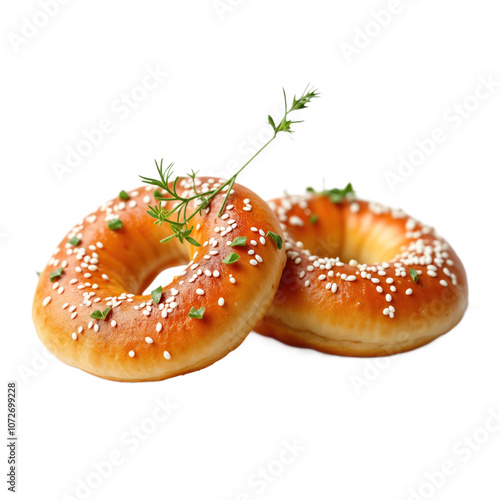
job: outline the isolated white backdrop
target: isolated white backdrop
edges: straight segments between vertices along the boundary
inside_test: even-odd
[[[96,498],[210,499],[440,499],[499,498],[500,432],[488,415],[500,412],[498,314],[498,193],[500,82],[498,6],[490,0],[265,1],[261,0],[123,1],[46,1],[51,18],[43,15],[42,1],[26,0],[2,3],[0,21],[2,38],[0,232],[3,379],[19,381],[19,454],[18,499]],[[451,242],[465,263],[470,283],[470,305],[463,322],[448,335],[417,351],[376,362],[291,348],[252,333],[241,347],[213,366],[197,373],[157,383],[121,384],[100,380],[54,360],[46,361],[29,314],[38,271],[43,268],[54,246],[76,221],[122,189],[138,186],[138,174],[152,174],[154,157],[176,162],[179,174],[194,168],[204,174],[225,172],[242,163],[266,134],[266,113],[282,109],[281,87],[299,94],[309,81],[323,93],[304,114],[292,140],[283,136],[238,179],[265,198],[303,191],[306,185],[339,187],[351,180],[360,196],[401,208],[438,229]],[[107,133],[82,161],[57,176],[53,166],[104,120]],[[436,127],[441,130],[441,141],[413,171],[409,167],[392,190],[386,172],[397,173],[401,157],[409,158],[419,141],[434,137]],[[176,408],[163,422],[157,400],[169,399]],[[473,98],[481,79],[492,81],[490,95],[480,88],[481,101]],[[149,72],[156,71],[157,81],[147,79],[148,91],[136,90]],[[454,473],[438,474],[445,461]],[[102,462],[116,460],[112,470]],[[142,438],[132,437],[140,426]]]

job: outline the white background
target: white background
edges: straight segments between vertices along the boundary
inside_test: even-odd
[[[123,498],[234,500],[247,498],[276,499],[499,499],[500,432],[482,430],[490,412],[500,412],[498,314],[498,195],[500,86],[479,103],[472,98],[481,78],[500,82],[498,7],[492,0],[402,0],[384,27],[372,15],[398,3],[383,1],[222,0],[218,10],[210,0],[172,1],[68,1],[41,27],[26,27],[30,20],[45,21],[37,1],[2,2],[0,25],[2,38],[0,232],[3,380],[19,381],[19,452],[18,499]],[[432,225],[452,243],[466,266],[470,285],[470,306],[460,326],[425,348],[378,362],[332,356],[289,347],[251,333],[242,346],[218,363],[197,373],[157,383],[123,384],[100,380],[45,356],[31,321],[31,303],[37,276],[55,246],[74,223],[121,190],[139,186],[138,174],[153,174],[153,158],[175,161],[179,174],[192,169],[219,175],[247,160],[253,144],[266,138],[266,114],[282,110],[281,87],[299,94],[309,81],[323,93],[302,116],[293,138],[282,137],[238,179],[267,199],[287,192],[300,194],[307,185],[340,187],[351,180],[359,196],[395,206]],[[443,128],[447,139],[392,190],[385,173],[397,173],[400,154],[408,158],[418,140],[430,138],[435,128]],[[106,117],[115,126],[81,163],[58,179],[53,167]],[[178,407],[164,423],[152,422],[157,398],[168,398]],[[144,95],[137,89],[150,67],[170,74]],[[104,480],[92,464],[119,452],[123,459]],[[439,488],[425,482],[446,461],[453,462],[455,473],[440,479]],[[278,464],[285,441],[301,448],[290,464]],[[118,100],[133,91],[144,99],[128,112]],[[127,440],[136,425],[149,431],[137,449]],[[467,119],[452,119],[464,99],[471,110]],[[256,482],[255,475],[270,467],[269,481]],[[91,491],[77,490],[77,483],[90,480]],[[462,442],[466,435],[475,436],[482,444]],[[347,43],[357,52],[346,57]]]

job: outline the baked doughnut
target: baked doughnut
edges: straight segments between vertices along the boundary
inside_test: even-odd
[[[191,237],[200,243],[199,247],[174,239],[162,245],[160,240],[173,234],[168,224],[156,225],[147,213],[148,205],[154,205],[157,192],[150,186],[145,186],[109,201],[74,227],[59,244],[40,276],[33,303],[33,319],[39,337],[49,350],[63,362],[103,378],[119,381],[138,381],[159,380],[201,369],[220,359],[240,344],[255,324],[265,313],[275,294],[286,259],[284,248],[279,244],[282,232],[276,217],[264,201],[247,188],[234,183],[222,216],[217,216],[225,193],[220,193],[191,220],[194,227]],[[166,286],[151,295],[142,295],[145,289],[163,269],[187,263],[187,267]],[[222,181],[201,177],[194,179],[199,190],[216,189]],[[178,184],[186,197],[193,195],[193,179],[181,178]],[[187,215],[192,214],[199,199],[188,203]],[[161,201],[162,206],[170,211],[173,202]]]
[[[345,198],[336,204],[327,196],[310,192],[306,196],[289,196],[269,202],[284,228],[287,262],[278,291],[271,307],[256,329],[260,333],[294,346],[311,348],[328,353],[352,356],[381,356],[410,350],[426,344],[451,329],[461,320],[468,303],[467,279],[463,265],[450,245],[429,227],[408,216],[404,212],[375,203]]]

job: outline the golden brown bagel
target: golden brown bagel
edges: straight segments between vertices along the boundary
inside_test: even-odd
[[[454,327],[461,319],[467,306],[468,292],[465,270],[457,255],[446,241],[436,235],[433,229],[413,219],[400,210],[394,210],[376,203],[350,199],[334,204],[328,197],[315,194],[303,196],[289,196],[269,202],[285,229],[285,247],[287,251],[287,262],[277,294],[266,316],[256,327],[256,331],[294,346],[312,348],[328,353],[353,356],[377,356],[407,351],[426,344]],[[413,281],[410,271],[412,267],[418,274],[418,282]]]
[[[199,248],[174,239],[164,244],[158,242],[173,233],[167,223],[158,228],[146,212],[147,206],[155,204],[151,186],[143,187],[129,193],[130,199],[126,202],[116,198],[105,204],[74,227],[58,246],[40,277],[33,304],[33,318],[39,337],[49,350],[63,362],[104,378],[120,381],[160,380],[200,369],[220,359],[240,344],[255,324],[265,313],[275,294],[286,259],[284,249],[279,250],[271,238],[265,235],[270,231],[282,235],[279,223],[267,204],[253,192],[236,183],[223,214],[217,217],[224,193],[217,194],[209,206],[191,221],[195,227],[191,236],[203,245]],[[163,269],[188,262],[187,267],[165,287],[159,304],[155,303],[150,295],[142,295],[143,291]],[[202,188],[216,189],[220,184],[212,179],[196,178]],[[112,307],[105,320],[90,318],[93,311]],[[232,251],[240,255],[239,261],[227,265],[221,261]],[[187,314],[194,308],[206,307],[202,319],[192,318]],[[122,229],[110,230],[107,222],[119,217],[123,224]],[[245,246],[228,246],[237,235],[248,238]],[[179,185],[192,194],[192,180],[183,178]],[[51,283],[49,276],[60,267],[63,273]],[[82,240],[75,246],[69,242],[73,237]],[[191,202],[188,215],[195,209]]]

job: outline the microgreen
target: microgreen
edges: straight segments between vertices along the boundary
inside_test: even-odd
[[[122,190],[119,194],[119,198],[124,201],[126,201],[130,199],[130,197],[126,191]]]
[[[414,268],[410,268],[409,272],[411,277],[415,283],[418,282],[418,278],[419,279],[417,271]]]
[[[239,260],[239,256],[237,253],[233,252],[231,252],[231,253],[227,255],[225,259],[224,259],[221,261],[225,264],[232,264],[238,260]]]
[[[162,296],[163,290],[162,286],[160,286],[151,292],[151,296],[154,302],[157,304],[160,302]]]
[[[245,246],[247,242],[247,238],[246,237],[238,236],[236,237],[235,237],[230,245],[231,247],[240,246]]]
[[[49,277],[50,281],[52,282],[61,277],[64,271],[62,267],[59,267],[59,268],[50,274]]]
[[[68,240],[69,243],[74,246],[78,246],[81,242],[81,239],[75,236]]]
[[[189,317],[197,319],[202,319],[204,315],[205,311],[205,307],[202,307],[198,309],[192,307],[189,313],[188,314]]]
[[[122,228],[123,226],[123,221],[122,223],[121,219],[113,219],[109,221],[108,222],[108,228],[114,231]]]
[[[266,236],[269,236],[273,241],[278,249],[279,250],[281,250],[283,245],[283,241],[281,236],[271,231],[269,231]]]
[[[107,307],[109,308],[104,309],[104,311],[96,310],[92,313],[90,317],[93,319],[99,319],[106,320],[107,317],[111,309],[111,307]]]
[[[155,159],[156,168],[159,178],[140,177],[144,183],[160,188],[167,192],[165,196],[155,196],[158,202],[155,206],[149,206],[148,214],[155,219],[155,224],[160,225],[165,222],[171,227],[172,235],[162,240],[163,243],[177,237],[181,243],[185,240],[196,246],[201,245],[190,235],[194,227],[190,223],[195,216],[208,207],[214,198],[222,191],[226,191],[217,215],[222,215],[237,177],[248,165],[258,155],[274,140],[280,132],[293,133],[292,125],[301,122],[289,120],[289,114],[307,108],[311,100],[319,96],[318,91],[308,87],[298,99],[295,95],[289,108],[286,94],[283,88],[285,109],[284,115],[278,123],[269,115],[268,122],[273,130],[273,135],[232,177],[224,182],[217,188],[199,192],[196,187],[196,172],[192,171],[188,176],[192,181],[193,193],[188,195],[177,192],[177,185],[180,179],[174,175],[172,162],[164,169],[162,159],[159,164]],[[161,201],[174,202],[173,206],[169,211],[161,206]],[[197,207],[188,214],[188,205],[197,200]]]

